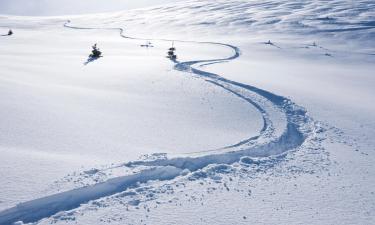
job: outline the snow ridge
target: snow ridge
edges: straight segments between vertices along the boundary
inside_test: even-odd
[[[217,74],[198,69],[194,66],[202,66],[208,63],[219,63],[237,59],[240,55],[240,49],[232,45],[214,42],[199,42],[179,40],[172,40],[176,42],[190,42],[200,44],[208,44],[225,46],[233,49],[233,55],[228,57],[210,60],[200,60],[185,62],[175,61],[175,69],[193,74],[212,84],[222,88],[253,105],[262,114],[264,125],[258,136],[252,137],[239,143],[210,152],[198,152],[191,156],[182,156],[178,157],[136,161],[125,164],[128,168],[147,167],[136,174],[114,178],[101,183],[68,191],[23,203],[4,211],[0,212],[0,224],[6,225],[21,221],[28,223],[35,222],[53,215],[61,211],[66,211],[74,209],[87,202],[122,192],[129,188],[138,184],[157,180],[161,181],[174,179],[179,176],[183,176],[187,173],[197,171],[213,164],[232,164],[239,161],[244,157],[258,157],[283,156],[290,150],[296,149],[303,144],[307,137],[313,135],[315,124],[304,109],[298,106],[286,98],[255,87],[226,79]],[[68,28],[79,29],[91,29],[118,30],[123,38],[139,39],[125,36],[123,28],[92,28],[71,26],[69,21],[63,25]],[[158,39],[162,41],[173,41],[164,39]],[[142,38],[142,40],[151,40]]]

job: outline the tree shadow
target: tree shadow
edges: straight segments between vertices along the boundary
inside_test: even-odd
[[[95,57],[89,56],[86,62],[83,63],[85,66],[92,62],[96,61],[97,60],[103,56]]]

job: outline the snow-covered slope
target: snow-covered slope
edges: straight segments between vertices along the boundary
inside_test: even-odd
[[[57,0],[2,0],[0,3],[0,14],[14,15],[33,16],[45,16],[66,15],[101,12],[116,11],[127,9],[139,8],[152,5],[159,5],[172,2],[176,2],[171,0],[155,0],[151,1],[145,0],[140,0],[136,1],[132,0],[108,0],[104,1],[100,0],[82,0],[78,1],[74,0],[63,0],[65,1]]]
[[[375,194],[374,142],[375,130],[372,99],[374,92],[374,3],[370,1],[233,1],[189,1],[158,7],[104,14],[46,18],[6,16],[0,17],[1,32],[5,34],[10,27],[15,31],[14,36],[0,36],[0,114],[2,118],[0,126],[1,179],[0,184],[0,224],[10,224],[17,221],[66,224],[244,224],[253,223],[276,224],[370,224],[374,222]],[[90,46],[97,42],[105,56],[91,62],[87,61]],[[165,55],[172,42],[177,48],[177,60],[168,60]],[[154,47],[140,47],[150,40]]]
[[[175,37],[177,33],[179,36],[196,38],[197,34],[216,34],[234,36],[238,34],[247,35],[241,37],[251,39],[258,39],[261,34],[276,35],[279,39],[286,36],[290,38],[299,38],[309,40],[319,37],[319,41],[326,40],[334,40],[334,43],[346,46],[346,50],[354,43],[359,47],[372,51],[374,47],[374,23],[375,5],[374,1],[368,0],[353,1],[341,0],[326,1],[322,0],[300,1],[278,0],[269,0],[265,1],[255,0],[248,1],[244,0],[232,0],[196,1],[192,0],[173,4],[165,7],[154,7],[110,14],[96,15],[91,17],[83,16],[82,22],[87,20],[87,24],[99,24],[126,27],[129,34],[151,34],[155,37],[168,36]]]

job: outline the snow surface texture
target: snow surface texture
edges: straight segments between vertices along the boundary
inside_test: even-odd
[[[63,2],[59,0],[2,0],[0,3],[0,14],[30,16],[49,16],[78,14],[89,13],[102,12],[117,11],[121,10],[139,8],[152,5],[158,5],[173,2],[175,2],[171,0],[154,0],[151,2],[147,0],[140,0],[136,1],[128,0],[108,0],[104,2],[100,0],[82,0],[78,2],[74,0],[64,0]]]
[[[232,1],[196,1],[192,0],[174,4],[164,7],[153,7],[125,12],[115,13],[110,16],[105,14],[82,18],[81,25],[87,20],[87,24],[109,24],[119,27],[126,26],[128,34],[143,34],[142,30],[157,37],[169,35],[173,29],[172,35],[181,34],[186,38],[191,34],[194,38],[198,34],[212,34],[229,35],[239,33],[250,34],[252,39],[265,33],[269,35],[276,34],[278,39],[291,36],[289,34],[300,35],[306,40],[319,35],[321,41],[335,39],[336,45],[345,46],[345,50],[363,49],[368,54],[374,54],[374,23],[375,3],[370,0],[352,1],[340,0],[326,1],[322,0],[304,1],[259,1],[255,0],[247,1],[236,0]],[[139,26],[143,27],[141,32]],[[187,28],[189,32],[184,32]]]
[[[370,157],[365,146],[362,151],[351,138],[340,139],[344,134],[338,129],[313,120],[303,108],[294,103],[290,99],[250,85],[245,82],[239,82],[222,76],[220,71],[227,75],[229,62],[241,56],[240,45],[249,46],[243,40],[237,45],[206,41],[189,41],[165,37],[158,39],[148,37],[136,38],[127,33],[127,20],[122,20],[117,17],[132,17],[134,11],[113,15],[80,16],[71,21],[65,22],[60,18],[44,20],[47,28],[51,26],[64,23],[65,29],[72,29],[78,32],[119,32],[121,37],[128,41],[151,41],[157,45],[174,41],[176,45],[186,45],[214,48],[216,53],[222,51],[228,54],[227,49],[233,52],[227,56],[200,60],[193,54],[173,61],[175,70],[187,73],[208,84],[225,92],[247,104],[260,115],[259,133],[227,146],[203,151],[191,151],[185,154],[173,151],[169,154],[153,153],[140,159],[108,166],[101,169],[86,170],[78,174],[68,175],[62,182],[57,182],[51,195],[24,202],[0,212],[0,224],[11,224],[17,221],[48,223],[76,223],[163,224],[162,218],[167,215],[169,223],[176,224],[242,224],[248,224],[251,217],[242,214],[241,207],[255,213],[260,212],[260,205],[268,205],[264,196],[252,199],[252,188],[260,193],[264,190],[273,190],[270,195],[289,205],[295,203],[297,208],[301,206],[304,194],[312,189],[319,190],[315,182],[321,183],[325,191],[336,188],[329,179],[343,183],[343,190],[348,186],[349,200],[353,197],[353,190],[358,190],[365,199],[359,199],[362,214],[358,216],[356,211],[347,212],[339,211],[322,212],[316,213],[317,219],[311,221],[310,215],[306,215],[297,212],[291,222],[281,216],[269,222],[281,221],[286,224],[294,223],[298,224],[303,223],[330,224],[334,222],[369,224],[373,223],[374,195],[373,191],[374,169],[368,164],[374,157],[372,152]],[[317,1],[309,2],[300,0],[297,4],[249,1],[194,1],[178,5],[147,10],[148,20],[153,21],[154,16],[170,17],[177,14],[179,10],[187,10],[187,14],[196,13],[207,22],[207,11],[226,16],[215,19],[224,24],[200,24],[204,29],[216,31],[235,27],[234,32],[242,33],[248,27],[241,24],[224,23],[232,16],[245,20],[236,13],[245,12],[255,6],[263,8],[261,16],[264,17],[268,12],[274,16],[287,15],[287,20],[298,11],[299,19],[308,17],[312,7],[322,10]],[[360,51],[329,50],[315,43],[306,44],[303,49],[315,48],[320,57],[328,58],[334,55],[339,57],[337,64],[344,62],[348,59],[363,59],[365,70],[373,68],[364,61],[372,61],[373,46],[369,38],[373,34],[371,24],[365,29],[328,30],[327,32],[343,40],[352,40],[351,44],[358,47]],[[348,180],[340,180],[338,174],[349,172],[344,169],[345,165],[332,165],[330,158],[331,154],[338,161],[344,154],[348,155],[347,159],[364,162],[364,155],[367,161],[357,169],[369,175],[360,180],[364,188],[353,188],[352,179],[354,174],[347,174]],[[216,210],[220,201],[212,207],[204,208],[205,203],[220,198],[223,203],[230,199],[232,203],[248,198],[259,206],[255,208],[232,205],[238,212],[227,212],[236,218],[217,217],[207,217],[211,210]],[[350,10],[358,15],[365,16],[365,20],[371,20],[371,2],[366,4],[370,7],[361,14],[359,8],[367,2],[360,2],[354,7],[342,9],[349,4],[345,1],[332,1],[331,12]],[[275,47],[270,54],[281,54],[277,51],[297,44],[288,42],[288,38],[280,44],[272,41],[254,42],[264,47]],[[202,206],[201,215],[194,219],[189,215],[182,221],[180,208],[193,212],[196,207],[196,201]],[[326,198],[332,207],[340,203],[340,195],[338,191]],[[195,24],[189,23],[190,15],[183,17],[184,28],[194,32]],[[285,192],[268,184],[269,178],[276,184],[285,183]],[[168,29],[178,28],[172,21],[158,19],[159,24],[168,24]],[[339,154],[329,149],[354,148],[353,152]],[[301,192],[300,201],[282,201],[285,196],[299,196]],[[269,212],[285,211],[284,206],[268,208]],[[307,28],[300,32],[294,32],[293,38],[309,33]],[[24,18],[9,18],[18,27]],[[323,41],[330,40],[325,34],[313,37]],[[164,215],[170,208],[177,210],[176,214]],[[332,218],[346,214],[347,221]],[[266,32],[269,26],[274,22],[261,27],[262,32]],[[301,54],[300,49],[295,46],[295,55]],[[285,32],[299,29],[291,26]],[[91,66],[95,63],[100,63],[101,59],[86,65]],[[243,66],[236,68],[241,75]],[[149,27],[145,30],[152,32],[155,28]],[[341,19],[350,19],[349,13]],[[39,18],[29,24],[38,24]],[[371,125],[369,135],[374,135]],[[309,200],[317,200],[314,194]],[[319,217],[318,213],[330,215]],[[155,211],[154,218],[148,217]],[[259,53],[258,47],[251,47]],[[353,157],[354,152],[362,153]],[[352,53],[348,58],[344,53]],[[295,10],[289,13],[290,6]],[[213,37],[223,38],[221,34]],[[143,20],[136,16],[134,20]],[[140,23],[136,21],[128,26]],[[345,203],[352,209],[351,203]],[[322,182],[319,176],[325,177]],[[264,189],[256,188],[265,185]],[[178,31],[174,31],[178,39]],[[369,105],[368,112],[373,109]],[[372,142],[366,142],[370,147]],[[335,178],[330,178],[333,172]],[[260,58],[266,58],[260,54]],[[294,190],[300,185],[300,189]]]
[[[86,202],[117,193],[136,183],[143,183],[153,180],[159,180],[172,179],[178,176],[184,171],[194,172],[207,166],[213,164],[232,164],[239,161],[243,156],[262,157],[276,156],[280,155],[286,151],[300,146],[303,142],[307,134],[308,124],[311,123],[304,110],[296,106],[287,99],[257,88],[228,80],[225,79],[216,74],[205,72],[191,67],[192,65],[211,62],[218,62],[236,59],[240,54],[239,49],[233,46],[219,43],[208,43],[215,45],[223,45],[234,49],[234,55],[227,58],[184,62],[176,62],[176,69],[193,73],[208,79],[206,81],[210,82],[227,90],[237,96],[247,101],[258,109],[263,116],[263,126],[260,135],[248,139],[232,146],[226,147],[223,153],[206,154],[199,157],[184,157],[168,159],[159,159],[151,161],[139,161],[128,163],[127,166],[143,165],[142,166],[162,167],[161,169],[145,170],[136,175],[126,176],[112,179],[96,185],[82,188],[58,194],[17,205],[17,207],[7,210],[0,214],[1,222],[10,224],[17,221],[31,222],[35,222],[43,218],[51,216],[60,211],[64,211],[73,209]],[[277,107],[280,112],[272,112],[275,113],[285,113],[286,121],[281,135],[277,134],[270,118],[269,113],[273,111],[267,112],[265,101],[272,103],[273,107]],[[65,25],[67,27],[75,29],[89,29],[87,28],[81,28]],[[242,90],[252,92],[246,97]],[[256,103],[254,93],[261,97]],[[123,35],[123,29],[119,28],[120,34]]]

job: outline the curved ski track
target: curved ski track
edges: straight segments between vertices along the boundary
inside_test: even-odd
[[[183,62],[175,61],[174,69],[191,73],[214,85],[224,89],[255,107],[261,114],[263,118],[263,127],[258,136],[252,137],[238,143],[218,150],[202,151],[189,156],[185,155],[172,158],[163,158],[130,162],[123,165],[131,168],[139,166],[150,167],[135,174],[113,178],[101,183],[68,191],[22,203],[10,209],[0,212],[0,224],[7,225],[19,221],[27,223],[34,222],[47,218],[61,211],[67,211],[77,208],[84,203],[121,192],[140,183],[156,180],[172,180],[188,171],[193,172],[204,168],[212,164],[232,164],[239,161],[243,157],[258,157],[283,156],[287,151],[295,149],[301,146],[308,136],[314,135],[315,129],[315,123],[307,114],[305,110],[286,98],[252,86],[227,79],[217,74],[204,71],[196,68],[215,63],[227,62],[240,57],[240,51],[238,47],[228,44],[213,42],[203,42],[160,39],[152,39],[159,41],[169,41],[226,46],[233,50],[233,55],[224,58]],[[151,39],[129,37],[125,35],[123,28],[92,28],[71,26],[68,20],[63,26],[73,29],[89,29],[118,30],[122,38],[141,40],[149,40]]]

